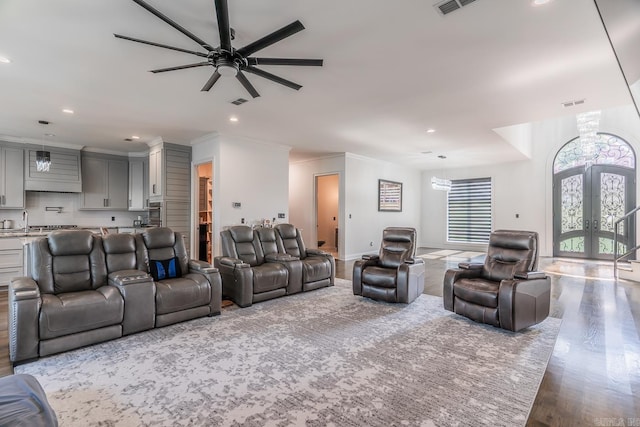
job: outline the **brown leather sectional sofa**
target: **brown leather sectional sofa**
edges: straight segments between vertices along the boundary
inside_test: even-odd
[[[182,236],[168,228],[155,228],[140,234],[115,234],[102,237],[85,230],[58,231],[32,242],[29,249],[30,276],[13,279],[9,287],[9,335],[10,361],[17,362],[48,355],[112,339],[125,335],[202,316],[219,314],[221,309],[221,282],[219,272],[208,263],[188,259]]]

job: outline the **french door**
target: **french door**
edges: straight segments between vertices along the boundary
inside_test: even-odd
[[[572,257],[609,260],[613,259],[614,247],[614,222],[635,207],[635,169],[612,165],[594,165],[587,168],[581,166],[564,170],[555,174],[553,186],[554,200],[554,256]],[[635,228],[632,221],[624,221],[618,228],[618,253],[622,254],[635,245]]]

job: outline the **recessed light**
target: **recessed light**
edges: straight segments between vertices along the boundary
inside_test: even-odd
[[[66,108],[62,110],[64,113],[69,114],[74,114],[74,110],[70,109],[66,109]]]
[[[234,122],[238,122],[238,118],[235,116],[231,116],[229,119],[229,121]]]
[[[132,141],[133,140],[137,140],[141,138],[140,137],[135,135],[131,136]]]
[[[436,130],[431,128],[429,130],[428,128],[426,132],[428,133],[432,133],[436,132]]]
[[[532,6],[539,6],[544,5],[550,2],[552,0],[532,0]]]
[[[446,156],[444,155],[438,155],[437,157],[441,159],[446,159]]]
[[[0,63],[7,63],[5,64],[11,63],[11,60],[8,58],[1,56],[0,57]]]
[[[125,138],[124,141],[128,142],[132,142],[133,140],[130,138]]]

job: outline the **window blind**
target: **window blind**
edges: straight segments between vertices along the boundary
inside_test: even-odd
[[[491,178],[480,178],[476,179],[452,180],[451,189],[448,193],[447,241],[452,242],[488,243],[492,227],[492,204],[491,200],[492,190]]]

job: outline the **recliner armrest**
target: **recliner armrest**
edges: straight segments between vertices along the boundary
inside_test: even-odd
[[[531,271],[533,272],[516,273],[514,276],[515,279],[522,279],[527,280],[538,279],[542,279],[546,278],[546,274],[544,272],[538,271]]]
[[[364,260],[370,261],[374,261],[379,259],[379,255],[363,255],[362,258]]]
[[[191,259],[188,264],[190,272],[205,273],[213,273],[219,270],[207,262],[198,260]]]
[[[465,262],[463,263],[459,263],[458,266],[459,268],[467,270],[478,270],[483,268],[484,264],[480,263],[469,263]]]
[[[39,287],[35,281],[29,277],[18,277],[11,280],[11,286],[9,286],[9,291],[12,295],[14,301],[26,300],[31,299],[40,299],[40,294]]]
[[[299,260],[299,257],[296,257],[288,254],[284,254],[272,253],[274,254],[269,254],[265,256],[266,261],[269,262],[282,262],[295,261]]]
[[[330,256],[332,255],[328,252],[322,250],[316,249],[307,249],[306,252],[307,256]]]
[[[148,282],[153,280],[151,276],[145,272],[140,270],[123,270],[119,271],[113,272],[108,275],[108,281],[110,285],[119,286],[124,286],[133,284],[138,283]]]
[[[409,264],[420,264],[424,263],[424,260],[421,258],[409,258],[405,260],[404,263]]]
[[[216,259],[220,265],[235,267],[235,266],[240,267],[244,263],[241,259],[230,257],[218,257],[220,258],[216,258]]]

